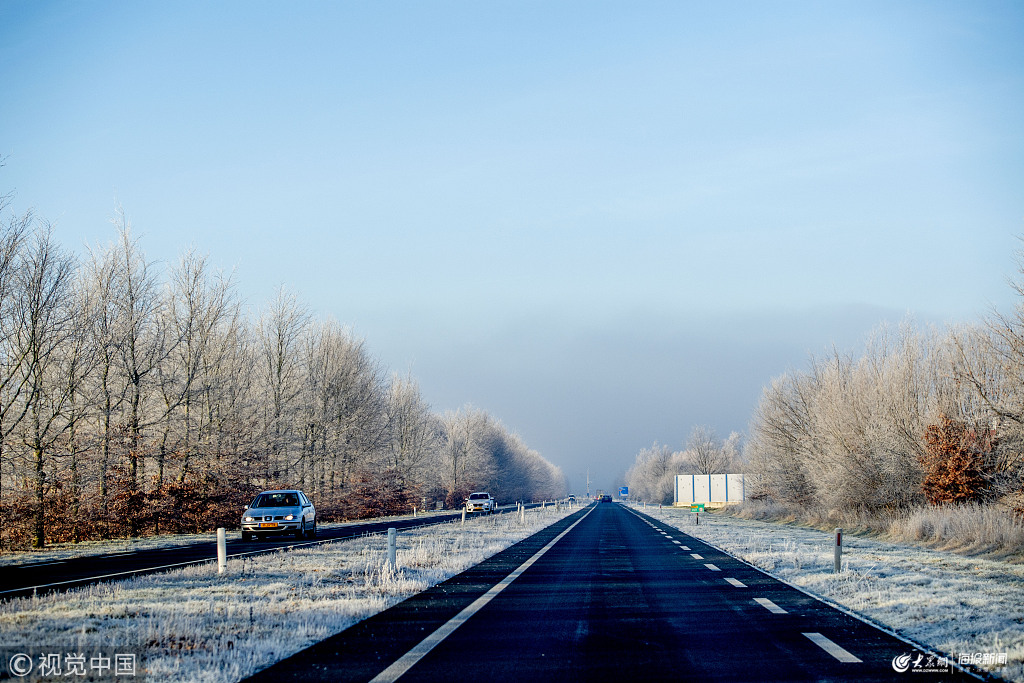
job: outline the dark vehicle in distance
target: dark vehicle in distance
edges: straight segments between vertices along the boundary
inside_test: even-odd
[[[600,498],[600,502],[612,502],[612,498],[611,495],[607,494],[603,494]]]

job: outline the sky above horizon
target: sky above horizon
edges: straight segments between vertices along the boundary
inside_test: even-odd
[[[256,311],[282,284],[305,300],[313,313],[351,326],[390,371],[413,373],[435,411],[471,404],[489,411],[564,471],[578,492],[588,469],[596,487],[610,488],[640,449],[656,441],[680,448],[696,424],[743,433],[765,383],[833,346],[854,351],[878,323],[911,317],[920,323],[966,321],[1016,304],[1008,286],[1024,216],[1024,4],[1012,2],[304,2],[48,2],[0,0],[0,192],[15,191],[15,210],[33,209],[71,250],[112,240],[115,207],[123,206],[148,257],[169,264],[191,246],[234,275],[239,293]]]

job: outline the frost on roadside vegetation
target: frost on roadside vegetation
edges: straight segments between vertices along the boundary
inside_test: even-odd
[[[386,565],[386,538],[380,535],[300,549],[229,561],[227,576],[218,576],[215,563],[73,590],[0,603],[0,628],[7,647],[51,645],[142,649],[145,654],[145,667],[152,680],[224,682],[239,680],[484,560],[572,512],[550,507],[526,511],[525,524],[520,525],[516,514],[505,514],[415,530],[402,530],[398,535],[397,569]]]
[[[964,653],[1006,653],[1008,665],[994,671],[1004,679],[1024,682],[1024,566],[996,560],[965,557],[948,552],[854,536],[844,536],[843,572],[834,574],[834,538],[831,532],[717,514],[701,515],[699,526],[687,510],[646,508],[643,512],[744,560],[774,576],[845,607],[918,642],[954,656]]]

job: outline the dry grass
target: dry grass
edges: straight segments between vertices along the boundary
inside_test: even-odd
[[[1024,520],[1005,506],[972,504],[945,506],[924,506],[907,510],[826,510],[766,501],[748,501],[741,505],[723,509],[721,513],[747,519],[778,522],[826,530],[842,527],[847,533],[884,538],[891,541],[916,544],[969,556],[984,556],[1024,563]]]

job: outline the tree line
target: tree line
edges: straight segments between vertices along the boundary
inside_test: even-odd
[[[754,483],[754,496],[833,512],[852,509],[893,512],[925,504],[994,503],[1024,512],[1024,352],[1024,307],[1018,306],[1011,316],[995,314],[977,324],[925,329],[906,323],[897,328],[880,327],[859,356],[836,352],[811,360],[807,369],[778,376],[764,390],[752,422],[747,454]]]
[[[870,514],[895,514],[918,506],[972,503],[994,504],[1024,515],[1024,284],[1015,282],[1018,303],[1010,314],[994,312],[975,323],[940,328],[917,326],[908,321],[898,326],[884,325],[875,330],[859,354],[832,352],[810,359],[806,368],[776,376],[763,390],[741,451],[730,439],[719,442],[707,427],[695,428],[685,450],[678,452],[657,444],[638,453],[626,481],[642,499],[671,503],[674,474],[745,472],[747,496],[836,516],[854,510]]]
[[[721,474],[740,471],[743,466],[741,450],[741,436],[734,431],[726,439],[720,439],[710,426],[699,425],[693,427],[683,450],[674,452],[668,445],[655,443],[649,448],[642,449],[636,456],[634,463],[626,473],[625,480],[632,498],[659,504],[670,505],[674,502],[675,476],[681,474]]]
[[[414,377],[387,373],[369,352],[364,341],[334,321],[315,319],[295,295],[281,289],[256,317],[247,316],[230,277],[215,271],[206,257],[189,250],[165,272],[145,256],[122,210],[115,215],[116,239],[79,257],[58,244],[47,221],[10,211],[11,194],[0,199],[0,548],[41,547],[50,542],[165,532],[199,531],[236,523],[242,507],[261,488],[298,487],[313,497],[324,520],[412,511],[412,507],[459,506],[471,490],[488,489],[501,501],[557,497],[565,492],[564,474],[488,413],[469,407],[438,414],[424,401]]]

